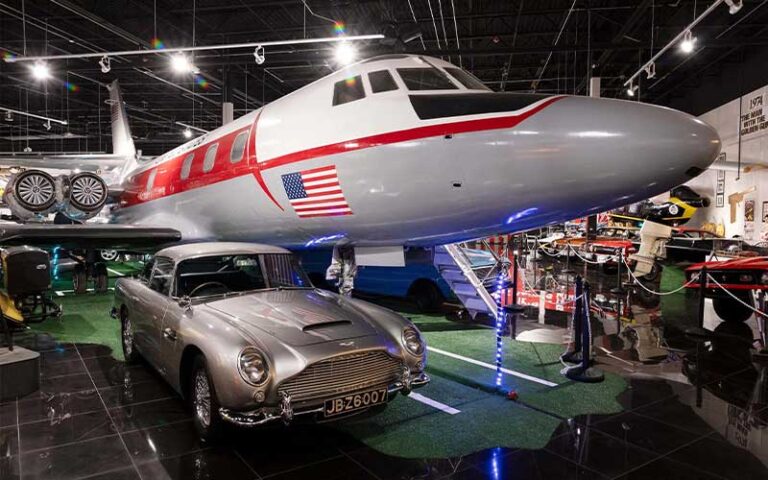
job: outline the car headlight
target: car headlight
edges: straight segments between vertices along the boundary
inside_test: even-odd
[[[415,328],[407,327],[403,332],[403,342],[407,350],[411,353],[415,355],[419,355],[423,354],[425,346],[419,332]]]
[[[240,354],[238,361],[238,368],[241,375],[246,382],[252,385],[258,385],[262,384],[267,380],[269,373],[267,364],[262,354],[255,347],[246,347]]]

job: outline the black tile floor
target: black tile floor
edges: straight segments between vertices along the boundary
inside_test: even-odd
[[[641,378],[627,377],[631,387],[619,398],[626,411],[613,415],[575,417],[563,422],[543,449],[536,451],[496,448],[457,458],[413,460],[386,456],[333,429],[321,426],[276,427],[255,431],[233,431],[226,442],[212,447],[198,441],[183,401],[146,366],[126,366],[98,346],[36,342],[42,352],[41,393],[0,405],[0,480],[48,478],[53,479],[260,479],[417,479],[440,478],[471,479],[533,478],[582,479],[768,479],[768,405],[757,409],[753,401],[751,413],[718,399],[705,388],[701,394],[717,420],[708,422],[692,410],[698,396],[696,387],[646,375]],[[737,371],[710,378],[706,388],[744,379],[743,372]]]

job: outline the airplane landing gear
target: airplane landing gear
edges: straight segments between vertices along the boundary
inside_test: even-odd
[[[354,282],[357,271],[354,248],[350,246],[342,246],[344,247],[335,246],[333,250],[332,261],[326,272],[326,280],[330,282],[334,282],[342,296],[351,296],[354,288]]]
[[[88,250],[84,257],[80,257],[72,256],[72,258],[78,262],[74,268],[72,278],[72,285],[75,294],[83,294],[87,292],[89,280],[93,280],[93,288],[95,292],[102,293],[108,291],[108,273],[106,264],[96,259],[96,252]]]

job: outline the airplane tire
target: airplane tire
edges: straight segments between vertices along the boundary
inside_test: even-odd
[[[713,298],[713,306],[716,313],[720,318],[726,322],[745,322],[753,315],[753,311],[741,303],[730,297]],[[733,292],[742,301],[751,306],[753,302],[749,295],[741,292]]]
[[[86,293],[87,289],[87,274],[85,266],[81,264],[77,264],[74,268],[72,277],[72,281],[74,293],[78,295]]]
[[[102,293],[108,291],[108,274],[106,266],[104,263],[97,263],[94,267],[94,288],[96,292]]]

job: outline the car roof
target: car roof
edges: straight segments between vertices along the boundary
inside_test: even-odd
[[[283,248],[264,244],[240,242],[206,242],[202,243],[194,243],[174,246],[163,249],[157,252],[155,256],[169,258],[177,262],[189,258],[212,255],[249,254],[289,254],[290,252]]]

